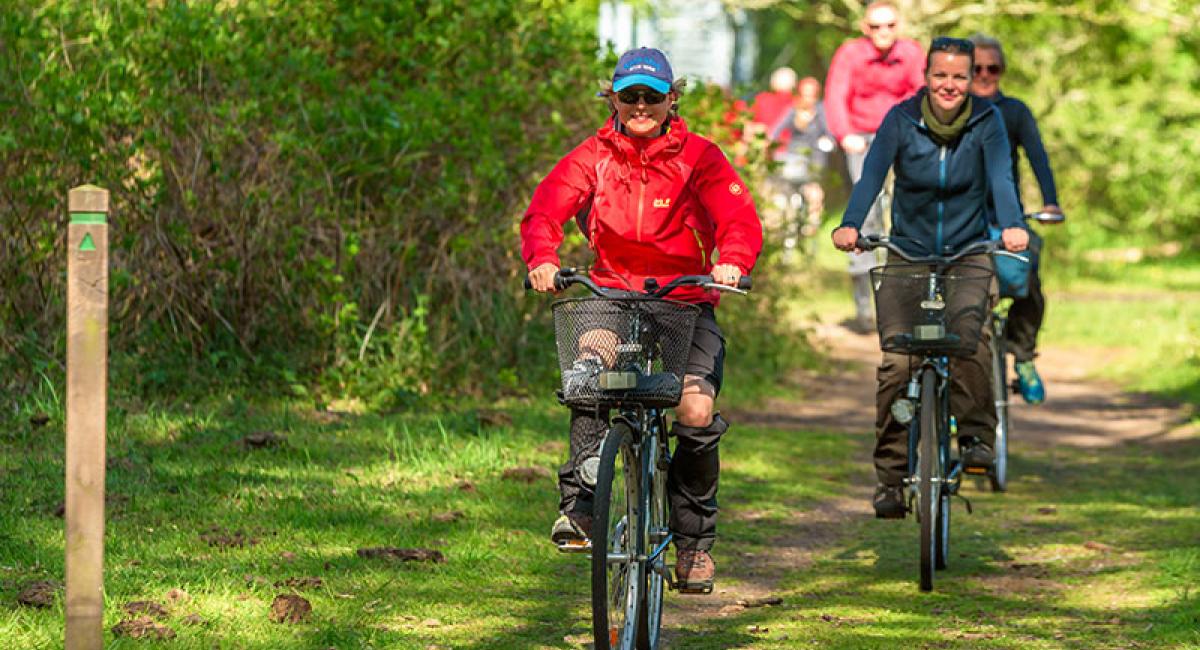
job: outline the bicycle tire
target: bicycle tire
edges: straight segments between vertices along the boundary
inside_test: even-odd
[[[937,373],[931,368],[925,368],[921,374],[921,393],[917,453],[917,510],[920,528],[920,590],[932,591],[936,566],[936,552],[935,545],[940,526],[939,513],[941,498],[939,487],[942,483],[934,479],[941,478],[938,436],[938,421],[941,416],[937,387]]]
[[[950,492],[943,485],[940,491],[937,526],[934,550],[935,569],[944,571],[947,567],[949,555],[950,522],[951,518],[950,499]]]
[[[640,529],[640,470],[632,444],[633,435],[627,424],[619,422],[610,428],[602,444],[594,496],[591,570],[594,650],[633,650],[636,646],[638,622],[641,616],[642,595],[645,584],[645,563],[636,559],[642,552],[639,535],[630,533]],[[610,554],[625,554],[625,561],[609,561]]]
[[[664,438],[655,441],[653,456],[645,459],[648,477],[647,484],[650,488],[644,499],[645,510],[648,514],[647,523],[647,552],[657,550],[670,538],[669,527],[669,506],[667,494],[667,479],[670,460],[668,446],[662,442]],[[661,629],[664,595],[667,587],[664,573],[670,570],[666,563],[666,548],[656,556],[649,558],[646,568],[646,587],[638,621],[637,650],[657,650],[661,641]],[[665,422],[657,422],[660,437],[666,435]]]
[[[993,319],[992,355],[993,367],[993,394],[997,418],[996,433],[994,448],[994,456],[995,460],[993,470],[988,474],[993,492],[1003,492],[1007,490],[1008,475],[1007,471],[1008,459],[1008,442],[1011,426],[1008,405],[1010,395],[1007,377],[1007,352],[1004,337],[1005,319]]]

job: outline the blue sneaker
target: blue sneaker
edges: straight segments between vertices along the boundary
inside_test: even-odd
[[[1016,362],[1015,367],[1018,378],[1019,393],[1027,403],[1035,405],[1043,403],[1045,399],[1045,390],[1044,385],[1038,373],[1033,361]]]

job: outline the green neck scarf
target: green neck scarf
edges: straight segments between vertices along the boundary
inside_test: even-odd
[[[969,95],[956,116],[949,124],[942,123],[935,117],[932,107],[930,95],[926,94],[921,104],[921,110],[925,125],[933,138],[939,145],[945,146],[957,139],[965,127],[972,112],[972,99]]]

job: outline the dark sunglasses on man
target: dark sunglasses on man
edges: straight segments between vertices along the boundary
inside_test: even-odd
[[[638,88],[628,88],[617,92],[617,97],[622,104],[635,105],[641,103],[648,105],[657,105],[667,101],[667,95],[647,88],[640,87]]]
[[[987,65],[975,65],[974,69],[976,74],[982,74],[985,70],[992,75],[998,75],[1004,70],[999,64],[989,64]]]

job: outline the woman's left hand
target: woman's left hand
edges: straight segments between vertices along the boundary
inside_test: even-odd
[[[1004,247],[1007,251],[1016,253],[1024,251],[1027,248],[1029,240],[1029,232],[1023,228],[1017,227],[1003,229],[1001,237]]]
[[[727,264],[720,264],[713,267],[711,274],[715,282],[729,286],[736,287],[742,274],[740,268],[735,265]]]

